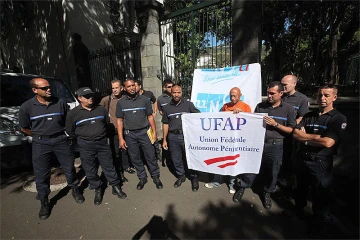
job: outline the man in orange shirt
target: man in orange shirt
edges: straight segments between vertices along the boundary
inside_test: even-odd
[[[227,111],[227,112],[231,111],[235,114],[239,113],[240,112],[251,112],[251,109],[249,105],[241,101],[240,98],[242,96],[241,91],[238,87],[233,87],[230,91],[230,98],[231,102],[224,104],[220,111]],[[206,185],[204,186],[208,188],[219,187],[223,177],[222,175],[218,175],[216,174],[213,179],[212,182],[204,184]],[[229,191],[232,195],[236,192],[233,186],[236,179],[236,177],[230,177],[229,186]]]

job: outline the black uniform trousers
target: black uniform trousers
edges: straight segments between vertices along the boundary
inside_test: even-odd
[[[185,158],[185,147],[184,138],[183,134],[179,134],[169,133],[168,136],[168,141],[171,158],[174,164],[175,169],[178,176],[185,174],[186,170],[187,170],[190,176],[193,177],[197,177],[197,172],[193,170],[188,170],[187,165],[186,163],[184,167],[184,163],[183,161]]]
[[[136,170],[138,178],[141,179],[147,177],[145,167],[141,155],[140,146],[144,155],[147,166],[152,177],[160,175],[160,171],[155,155],[155,149],[148,136],[147,133],[148,128],[145,128],[137,130],[125,130],[124,135],[125,139],[128,149],[128,153],[132,163]]]
[[[115,168],[123,173],[124,171],[124,169],[126,169],[130,167],[129,159],[127,150],[121,149],[119,146],[119,138],[117,133],[115,132],[116,133],[111,133],[109,137],[110,145],[111,150],[113,158]]]
[[[32,143],[32,160],[34,172],[36,179],[36,186],[38,194],[36,199],[43,199],[47,197],[50,193],[51,160],[54,153],[62,167],[64,173],[69,187],[78,185],[79,181],[75,176],[74,160],[74,156],[71,148],[70,143],[66,135],[62,133],[62,135],[54,137],[40,136],[34,135]]]
[[[273,141],[269,140],[265,140],[261,163],[260,172],[261,178],[264,185],[264,192],[270,193],[274,193],[276,189],[277,178],[279,172],[283,154],[283,141],[277,139]],[[257,175],[249,173],[239,175],[239,179],[238,186],[240,188],[250,188],[252,185]]]
[[[96,189],[102,186],[102,181],[98,174],[98,166],[96,162],[96,157],[98,159],[103,172],[107,180],[111,186],[118,185],[120,181],[115,169],[113,162],[111,150],[107,142],[107,138],[103,138],[99,140],[85,140],[78,137],[77,139],[79,148],[82,165],[90,185],[90,189]]]
[[[308,189],[311,185],[311,190],[313,201],[312,207],[315,217],[323,218],[329,210],[329,203],[330,197],[329,193],[333,177],[332,171],[333,171],[333,157],[328,157],[306,156],[308,154],[300,153],[296,174],[298,182],[297,189],[295,195],[295,205],[297,210],[302,210],[307,204]]]

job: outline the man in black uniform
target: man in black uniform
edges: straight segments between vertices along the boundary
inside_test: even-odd
[[[118,129],[119,141],[120,146],[124,149],[127,149],[132,162],[136,169],[139,180],[140,180],[137,186],[137,190],[141,190],[147,182],[147,176],[144,164],[141,158],[139,146],[141,146],[150,173],[157,188],[162,189],[163,185],[160,179],[160,171],[156,159],[153,144],[150,139],[156,140],[156,127],[150,102],[147,97],[136,93],[135,84],[133,80],[127,79],[124,83],[125,90],[127,91],[127,95],[118,101],[116,113]],[[152,133],[150,130],[151,127]]]
[[[122,88],[120,80],[115,79],[111,81],[112,93],[111,95],[105,97],[100,101],[100,105],[106,108],[109,114],[110,119],[110,123],[108,129],[109,140],[114,162],[115,167],[120,177],[122,182],[128,182],[128,179],[124,175],[124,171],[132,174],[136,172],[130,167],[128,154],[126,150],[120,151],[119,144],[119,140],[117,130],[117,119],[115,115],[116,111],[116,107],[118,100],[122,97],[121,88]]]
[[[173,82],[169,79],[166,79],[163,84],[164,91],[163,94],[158,97],[157,102],[159,112],[162,116],[163,107],[165,106],[172,100],[171,95],[171,90],[173,86]]]
[[[84,203],[84,198],[77,186],[79,182],[75,177],[74,156],[70,146],[70,142],[64,131],[65,125],[65,121],[68,111],[68,105],[61,99],[52,97],[51,88],[47,80],[40,78],[35,78],[30,81],[31,87],[36,96],[22,104],[19,111],[19,122],[22,131],[28,135],[33,137],[32,146],[32,162],[36,179],[37,197],[41,202],[41,208],[39,214],[39,218],[44,220],[48,218],[50,214],[50,210],[48,197],[50,190],[51,157],[54,153],[62,166],[68,185],[72,189],[72,195],[77,203]]]
[[[109,118],[107,110],[101,106],[93,106],[93,92],[89,87],[84,87],[75,92],[81,104],[69,112],[66,121],[66,132],[72,137],[77,137],[77,141],[80,153],[80,156],[85,173],[90,185],[90,189],[95,189],[94,205],[101,205],[103,197],[103,191],[101,178],[98,175],[98,166],[96,162],[96,157],[98,159],[103,172],[106,178],[112,187],[112,194],[124,199],[128,196],[123,192],[119,184],[120,180],[113,164],[112,153],[107,141],[107,128],[109,124]]]
[[[173,162],[178,178],[174,184],[175,189],[176,188],[180,187],[182,183],[186,180],[185,172],[185,168],[183,162],[183,156],[185,156],[185,147],[184,138],[183,134],[182,127],[181,115],[187,113],[199,113],[200,111],[196,108],[192,102],[184,100],[182,97],[182,91],[180,86],[176,85],[171,88],[172,99],[169,104],[163,107],[162,124],[163,122],[163,148],[167,150],[168,148],[168,141],[169,143],[171,158]],[[192,189],[195,193],[199,189],[199,185],[196,172],[192,170],[190,173]]]
[[[284,87],[284,93],[282,97],[282,101],[291,105],[292,105],[296,113],[296,123],[298,124],[306,113],[309,111],[309,104],[308,99],[306,96],[295,89],[298,80],[296,76],[291,74],[292,75],[287,75],[282,78],[281,82]],[[295,183],[293,178],[293,161],[295,153],[296,143],[293,139],[291,135],[287,135],[284,140],[284,148],[283,159],[279,175],[280,175],[278,180],[283,186],[287,186],[291,184],[293,188]],[[293,180],[290,183],[290,178]]]
[[[333,104],[337,97],[337,88],[333,85],[326,85],[320,87],[318,91],[318,99],[319,109],[306,114],[294,130],[293,137],[297,140],[301,142],[299,157],[296,168],[297,170],[298,186],[295,197],[295,204],[298,217],[303,216],[303,209],[307,204],[307,192],[310,184],[312,191],[313,203],[312,207],[315,218],[321,221],[326,221],[331,219],[329,212],[329,201],[330,199],[329,192],[332,181],[333,159],[333,155],[337,153],[338,143],[346,128],[346,117],[335,109]]]
[[[157,101],[153,93],[153,92],[145,90],[142,89],[142,84],[138,79],[136,82],[135,80],[135,85],[136,91],[139,95],[143,95],[147,97],[152,105],[153,109],[153,115],[154,119],[156,117],[157,109]],[[160,163],[162,158],[161,156],[161,152],[158,140],[156,139],[154,143],[157,159]]]
[[[295,112],[292,106],[281,101],[281,97],[283,94],[283,85],[279,82],[276,81],[269,84],[267,91],[268,98],[266,102],[260,103],[256,106],[254,113],[268,113],[268,116],[264,116],[264,121],[266,124],[265,140],[261,164],[260,174],[262,175],[264,182],[264,192],[262,198],[261,198],[263,205],[266,209],[270,209],[272,205],[270,193],[274,193],[276,189],[277,177],[279,171],[282,158],[283,148],[283,141],[284,137],[292,132],[293,128],[296,124],[295,119]],[[241,188],[234,194],[233,199],[234,202],[239,202],[244,192],[244,188],[250,188],[255,178],[256,174],[244,174],[239,182]]]

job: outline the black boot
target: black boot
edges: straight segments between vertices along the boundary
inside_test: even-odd
[[[80,204],[84,202],[85,199],[80,190],[78,186],[73,186],[72,189],[72,195],[76,202]]]
[[[159,178],[159,176],[155,176],[153,177],[153,181],[155,184],[157,189],[162,189],[163,187],[163,185]]]
[[[185,183],[186,178],[184,174],[180,176],[179,176],[175,183],[174,182],[174,187],[177,188],[181,186],[184,181]]]
[[[265,209],[270,209],[272,206],[272,201],[270,195],[270,193],[266,192],[265,191],[263,197],[262,202]]]
[[[124,183],[128,182],[128,179],[125,177],[123,173],[120,173],[120,179],[122,183]]]
[[[44,220],[48,218],[50,214],[50,210],[49,201],[47,197],[45,198],[40,200],[41,202],[41,208],[39,212],[39,218],[42,220]]]
[[[145,187],[144,186],[147,182],[147,177],[143,178],[142,177],[137,185],[137,190],[141,190]]]
[[[100,187],[96,189],[95,190],[94,204],[96,205],[100,205],[102,203],[103,195],[103,191],[101,187]]]
[[[240,188],[233,196],[233,201],[236,203],[238,203],[241,199],[243,195],[245,190],[244,188]]]
[[[119,198],[124,199],[128,196],[124,193],[119,185],[115,185],[113,186],[112,187],[112,193],[113,195],[117,195]]]
[[[191,180],[192,190],[193,192],[197,192],[199,188],[199,184],[198,179],[197,177],[193,177]]]

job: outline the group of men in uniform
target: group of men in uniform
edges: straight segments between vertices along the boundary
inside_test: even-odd
[[[50,184],[51,154],[55,153],[63,168],[68,184],[72,189],[72,195],[77,203],[84,203],[84,198],[78,186],[79,182],[75,177],[74,158],[69,142],[69,138],[77,138],[82,165],[90,185],[90,189],[95,189],[94,205],[99,205],[102,201],[104,184],[98,174],[98,161],[108,182],[112,187],[112,193],[122,199],[127,197],[121,188],[121,183],[127,181],[124,172],[135,173],[130,164],[134,166],[139,180],[137,190],[143,189],[148,180],[144,160],[154,183],[157,189],[164,188],[160,178],[160,170],[158,164],[158,146],[155,121],[156,109],[162,116],[163,139],[162,146],[165,151],[169,149],[177,177],[173,187],[179,188],[188,176],[191,181],[191,187],[194,192],[199,190],[198,172],[187,168],[184,151],[185,146],[181,118],[182,114],[200,113],[191,101],[182,97],[181,87],[168,80],[164,80],[164,92],[157,100],[151,92],[142,90],[141,83],[130,79],[125,79],[123,87],[126,94],[122,94],[120,80],[112,80],[112,94],[102,99],[100,105],[94,105],[93,100],[94,93],[90,88],[82,87],[76,93],[80,105],[69,111],[65,101],[51,96],[51,87],[46,79],[36,78],[29,82],[35,97],[21,105],[19,116],[22,131],[33,136],[33,163],[38,193],[37,198],[41,200],[40,219],[46,219],[50,214],[49,200]],[[337,98],[337,87],[332,85],[321,86],[318,91],[318,109],[310,112],[307,97],[295,90],[297,79],[295,75],[287,75],[279,82],[269,83],[267,90],[267,101],[259,103],[253,113],[268,113],[263,119],[266,128],[260,173],[263,186],[263,194],[261,198],[264,207],[269,210],[272,205],[270,193],[275,192],[280,167],[285,178],[291,173],[295,175],[298,183],[295,193],[296,212],[299,217],[303,216],[303,209],[306,205],[308,185],[311,185],[313,196],[313,211],[316,218],[323,219],[327,216],[329,199],[328,195],[332,178],[333,156],[336,152],[339,141],[346,127],[346,117],[334,109],[333,103]],[[246,173],[230,179],[234,202],[240,202],[246,188],[251,187],[257,175]],[[231,101],[223,106],[221,111],[231,111],[235,114],[242,112],[251,112],[250,106],[240,100],[241,90],[235,86],[229,91]],[[294,155],[295,149],[300,157],[295,160]]]

